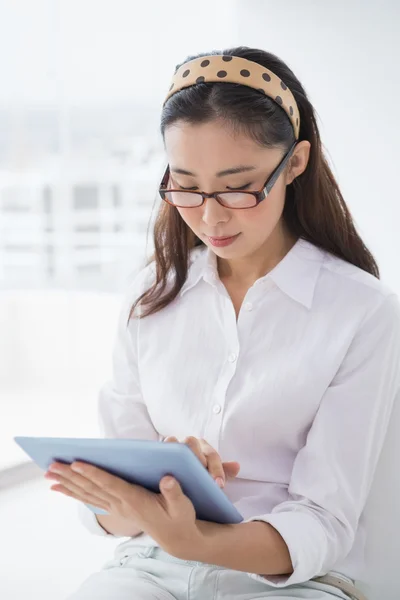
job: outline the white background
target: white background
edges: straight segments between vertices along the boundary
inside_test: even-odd
[[[400,88],[398,72],[400,10],[397,1],[348,1],[288,0],[284,2],[254,0],[185,2],[176,1],[139,3],[127,0],[0,0],[0,106],[18,109],[22,106],[57,106],[61,113],[71,106],[91,106],[142,100],[157,107],[161,103],[176,64],[190,54],[242,44],[265,49],[279,55],[298,75],[318,113],[323,144],[347,202],[365,240],[380,263],[383,279],[399,293],[400,275],[397,263],[400,254],[398,173],[400,165],[398,111]],[[63,328],[53,330],[58,317],[55,312],[47,322],[40,310],[40,295],[32,306],[30,292],[18,296],[18,309],[10,309],[11,288],[0,298],[0,374],[7,364],[7,388],[0,382],[0,467],[22,459],[12,444],[12,436],[61,430],[60,414],[65,416],[63,436],[94,431],[96,391],[111,356],[111,338],[119,297],[113,299],[97,321],[88,317],[101,308],[103,296],[91,297],[92,310],[83,296],[79,314],[79,335],[94,351],[88,354],[90,379],[80,380],[73,359],[51,365],[51,357],[59,357],[60,345],[71,344],[71,334]],[[8,600],[21,600],[26,597],[60,600],[111,555],[109,540],[92,539],[74,519],[75,501],[62,498],[51,499],[45,481],[0,495],[1,526],[0,595]],[[68,291],[62,301],[68,303],[68,319],[75,319]],[[36,373],[25,367],[35,352]],[[7,360],[11,350],[22,357],[21,362]],[[45,306],[53,299],[42,291]],[[21,313],[24,300],[27,313],[22,322]],[[51,523],[57,523],[56,537],[51,531]],[[21,416],[29,404],[29,418]],[[51,520],[45,520],[46,510],[50,510]]]

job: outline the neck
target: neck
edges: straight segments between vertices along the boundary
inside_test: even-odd
[[[278,226],[269,237],[263,245],[251,254],[239,258],[229,259],[223,259],[217,256],[218,271],[221,280],[228,281],[234,285],[250,287],[258,279],[264,276],[274,268],[279,263],[295,244],[297,239],[283,228]]]

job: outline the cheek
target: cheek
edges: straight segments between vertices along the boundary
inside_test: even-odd
[[[258,205],[255,208],[243,211],[240,216],[240,220],[246,228],[251,228],[254,230],[260,230],[264,231],[273,229],[281,218],[284,206],[284,196],[279,194],[274,194],[271,192],[269,196]]]
[[[202,211],[201,207],[197,208],[177,208],[178,212],[182,218],[191,229],[196,233],[199,229],[202,215]]]

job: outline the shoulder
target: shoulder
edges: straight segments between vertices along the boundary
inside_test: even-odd
[[[156,280],[156,272],[155,263],[153,262],[146,265],[141,265],[131,272],[128,277],[125,289],[122,294],[122,313],[127,319],[135,302],[139,299],[142,294],[151,287]],[[136,316],[141,313],[139,307],[135,314]]]
[[[129,275],[125,293],[125,297],[124,301],[126,306],[131,306],[139,299],[142,294],[153,286],[156,281],[156,266],[155,261],[146,265],[142,265],[136,269]],[[186,287],[193,279],[203,263],[206,255],[206,247],[203,245],[192,248],[190,252],[187,277],[185,284]],[[166,282],[166,290],[173,284],[175,274],[172,269],[167,273]],[[136,315],[140,315],[140,308],[138,308]]]
[[[356,313],[363,320],[374,314],[382,314],[386,311],[386,316],[400,321],[400,304],[398,294],[388,285],[369,273],[350,263],[327,252],[323,252],[323,260],[321,268],[319,283],[316,290],[322,300],[333,307],[341,308],[345,313],[349,312]]]
[[[140,295],[147,285],[151,285],[155,281],[156,273],[156,267],[154,261],[150,263],[145,265],[141,265],[133,271],[131,273],[128,277],[126,289],[126,295],[127,295],[133,298]]]

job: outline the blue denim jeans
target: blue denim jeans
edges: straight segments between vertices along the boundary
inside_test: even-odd
[[[349,599],[349,597],[331,586],[314,582],[280,588],[273,587],[266,582],[251,578],[246,573],[200,562],[182,560],[174,557],[157,547],[149,546],[130,546],[116,547],[114,558],[103,565],[100,570],[89,576],[74,593],[65,600],[260,600],[265,599],[274,600],[293,599],[326,600]]]

